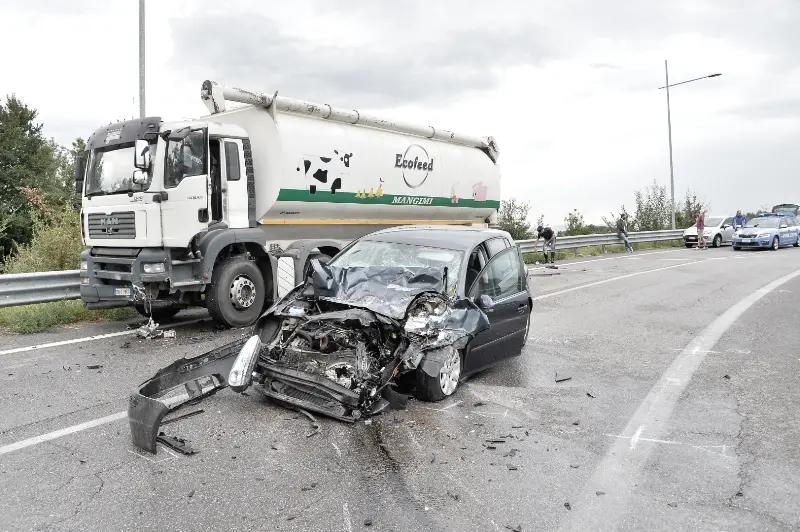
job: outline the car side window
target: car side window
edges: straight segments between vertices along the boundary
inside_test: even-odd
[[[481,295],[487,295],[493,299],[501,299],[520,292],[521,265],[516,248],[508,248],[494,256],[480,274],[470,290],[470,296],[475,297]]]
[[[733,218],[726,218],[723,223],[723,225],[730,226],[734,225],[733,224]]]
[[[497,238],[493,238],[485,242],[486,247],[490,258],[501,252],[509,247],[507,240],[502,237]]]

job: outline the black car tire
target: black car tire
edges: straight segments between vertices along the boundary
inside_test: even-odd
[[[780,241],[778,235],[773,238],[772,244],[770,249],[773,251],[779,250],[780,246]]]
[[[740,248],[742,247],[732,246],[732,248],[734,251],[738,251],[742,249]]]
[[[794,242],[793,247],[800,247],[800,236],[799,236],[795,243]]]
[[[693,246],[693,244],[689,243],[685,243],[685,247],[688,248],[692,248]]]
[[[152,316],[153,320],[158,323],[168,322],[178,314],[181,309],[177,307],[170,307],[153,309],[151,314],[148,314],[144,306],[138,305],[134,307],[138,313],[143,316],[148,318]]]
[[[222,325],[232,328],[239,328],[251,325],[256,321],[261,314],[266,296],[264,279],[257,265],[245,256],[234,256],[224,260],[214,268],[211,283],[206,298],[206,306],[213,320]],[[233,284],[238,281],[247,283],[249,289],[255,292],[253,301],[248,306],[237,308],[231,295]],[[251,289],[248,285],[253,284]]]
[[[443,384],[442,373],[447,371],[448,367],[453,367],[446,364],[441,367],[439,375],[436,377],[429,376],[421,367],[415,371],[416,377],[416,381],[414,389],[414,396],[419,400],[429,402],[437,402],[442,400],[449,396],[453,395],[458,388],[463,372],[463,354],[458,350],[451,347],[443,349],[448,351],[448,357],[453,363],[457,359],[458,369],[458,375],[456,376],[453,389],[447,389]]]
[[[717,248],[721,247],[722,241],[722,236],[718,233],[714,238],[712,243],[712,247]]]

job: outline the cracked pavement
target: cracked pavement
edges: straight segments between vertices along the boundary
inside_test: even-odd
[[[307,439],[309,421],[300,414],[268,404],[252,389],[243,397],[226,390],[202,402],[203,413],[166,426],[164,432],[186,438],[200,453],[186,457],[162,447],[155,456],[133,448],[126,420],[112,421],[0,455],[0,531],[131,530],[228,530],[235,528],[308,531],[399,530],[504,531],[520,524],[524,530],[557,530],[580,509],[578,495],[613,444],[622,439],[651,452],[633,485],[623,487],[629,499],[609,530],[669,530],[784,531],[800,529],[800,391],[795,381],[800,369],[800,277],[791,280],[753,305],[725,332],[688,383],[669,420],[668,431],[658,438],[622,433],[631,416],[674,359],[710,323],[736,303],[773,280],[800,269],[800,250],[737,253],[728,248],[634,254],[562,265],[555,276],[530,276],[531,289],[539,296],[581,286],[585,288],[537,300],[525,354],[473,377],[444,403],[409,402],[408,410],[389,413],[352,426],[318,417],[321,433]],[[214,330],[207,321],[176,328],[177,339],[145,340],[124,336],[0,356],[0,447],[125,411],[128,394],[159,368],[181,356],[198,354],[248,332]],[[123,330],[122,324],[95,324],[29,336],[3,336],[0,344],[11,348]],[[571,372],[572,379],[556,384],[555,372]],[[650,272],[601,284],[587,285],[639,272]],[[607,488],[596,493],[599,499],[615,495]]]

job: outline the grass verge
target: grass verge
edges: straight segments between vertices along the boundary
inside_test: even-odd
[[[91,310],[86,309],[81,301],[60,301],[55,302],[4,308],[0,308],[0,327],[16,333],[26,334],[44,331],[58,325],[82,322],[115,321],[129,319],[138,315],[134,309],[126,308]]]
[[[605,253],[601,246],[589,246],[580,248],[560,251],[556,251],[556,260],[563,260],[573,258],[592,257],[625,252],[624,244],[610,244],[605,246]],[[670,241],[664,241],[637,243],[632,244],[634,251],[641,251],[666,248],[684,247],[682,240],[672,240]],[[523,257],[526,264],[533,264],[544,259],[540,251],[535,253],[524,253]]]

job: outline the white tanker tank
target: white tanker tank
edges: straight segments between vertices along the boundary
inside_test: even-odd
[[[377,226],[417,223],[483,224],[498,210],[500,199],[500,172],[496,163],[498,152],[494,139],[473,137],[371,117],[355,111],[342,111],[329,106],[227,88],[206,80],[201,95],[212,114],[208,121],[240,125],[250,138],[258,220],[263,225],[300,225],[339,224]],[[232,109],[225,101],[247,104]]]

